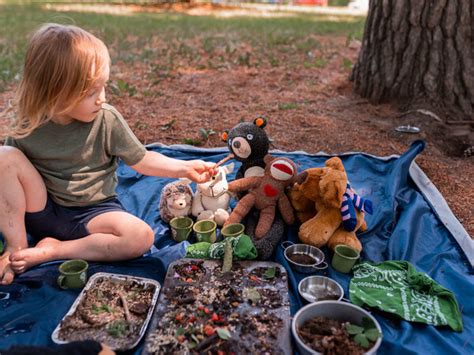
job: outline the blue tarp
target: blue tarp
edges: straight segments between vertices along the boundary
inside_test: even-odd
[[[454,293],[460,308],[464,325],[463,332],[457,333],[447,328],[439,328],[422,324],[416,324],[373,312],[383,329],[383,342],[378,352],[382,354],[473,354],[474,316],[474,284],[472,260],[472,241],[446,207],[442,212],[436,206],[444,206],[444,201],[440,195],[430,193],[429,181],[412,161],[424,149],[424,142],[416,141],[404,155],[381,158],[361,153],[349,153],[341,155],[351,183],[360,195],[370,198],[376,207],[375,214],[366,217],[370,230],[359,235],[363,245],[362,259],[377,262],[388,260],[406,260]],[[0,287],[0,350],[15,344],[52,345],[51,333],[75,300],[80,291],[60,290],[56,285],[58,261],[36,267],[17,277],[12,285]],[[148,222],[155,231],[155,244],[149,255],[131,261],[116,263],[91,263],[88,276],[96,272],[110,272],[147,277],[162,282],[169,263],[184,255],[186,242],[177,244],[171,240],[168,228],[159,218],[158,207],[161,187],[172,180],[142,176],[126,166],[121,165],[118,172],[119,179],[118,194],[125,207],[132,213]],[[200,149],[184,146],[169,147],[159,145],[148,148],[179,159],[201,159],[209,161],[218,161],[227,155],[227,149]],[[297,284],[305,275],[292,272],[283,256],[283,249],[278,247],[273,259],[286,267],[289,273],[291,308],[293,314],[303,305],[297,293]],[[297,162],[301,170],[323,165],[328,156],[324,154],[310,155],[303,152],[274,152],[274,155],[285,156]],[[350,276],[336,272],[329,267],[327,274],[343,285],[347,299]],[[297,226],[288,227],[287,240],[297,241]],[[143,346],[143,340],[133,352],[140,353]],[[332,255],[324,250],[329,263]]]

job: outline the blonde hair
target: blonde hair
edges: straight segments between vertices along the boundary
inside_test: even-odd
[[[24,67],[23,76],[16,93],[12,108],[15,113],[15,117],[9,132],[10,137],[22,138],[27,136],[40,126],[50,120],[53,116],[66,113],[88,94],[87,93],[98,81],[103,79],[105,70],[110,64],[109,52],[103,42],[88,32],[76,26],[49,23],[41,26],[32,36],[27,49]]]

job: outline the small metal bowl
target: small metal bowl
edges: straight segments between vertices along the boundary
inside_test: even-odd
[[[343,297],[344,293],[343,289],[339,283],[332,279],[327,277],[321,276],[308,276],[300,281],[298,287],[299,294],[308,302],[314,302],[327,300],[340,301]]]
[[[317,271],[326,269],[329,265],[324,261],[325,257],[324,253],[318,248],[310,245],[304,244],[296,244],[289,241],[285,241],[281,243],[281,246],[284,250],[284,255],[286,259],[295,271],[302,273],[309,273]],[[299,256],[310,258],[315,261],[312,263],[299,263],[293,260],[292,257]]]

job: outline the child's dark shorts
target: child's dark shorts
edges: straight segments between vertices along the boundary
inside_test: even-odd
[[[114,198],[104,201],[94,205],[83,207],[66,207],[59,205],[53,201],[48,194],[47,203],[43,211],[25,214],[25,223],[27,232],[35,239],[39,240],[45,237],[52,237],[61,241],[78,239],[86,236],[90,234],[87,228],[87,223],[93,218],[106,212],[119,211],[125,212],[125,209],[118,199]]]

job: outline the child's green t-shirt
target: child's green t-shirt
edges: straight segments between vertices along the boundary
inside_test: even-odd
[[[116,171],[119,157],[128,165],[137,164],[144,156],[146,152],[145,148],[133,133],[124,119],[119,112],[109,105],[104,105],[95,120],[89,123],[74,121],[67,125],[61,125],[50,121],[36,129],[29,136],[19,139],[7,138],[5,144],[19,148],[36,168],[43,178],[48,192],[55,202],[64,206],[84,206],[100,202],[110,198],[116,196],[115,190],[117,183]]]

